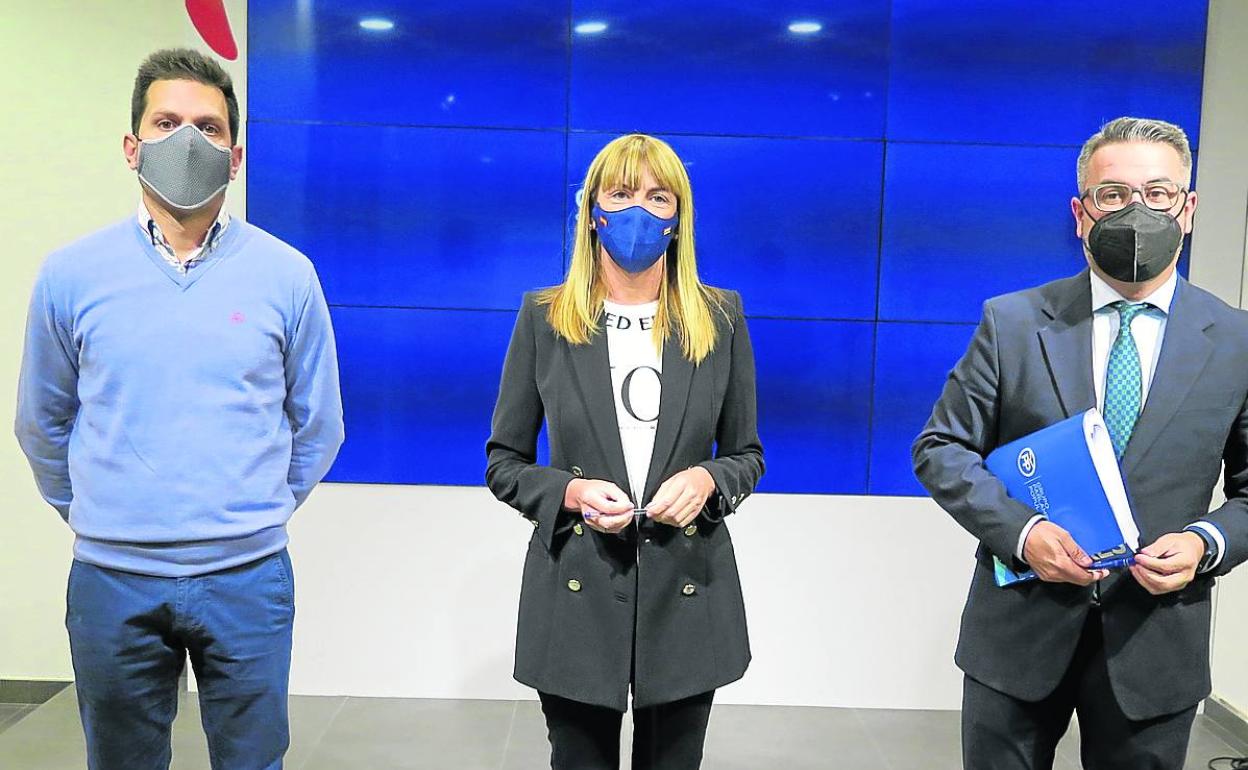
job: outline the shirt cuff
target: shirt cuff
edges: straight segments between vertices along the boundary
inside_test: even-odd
[[[1226,545],[1224,536],[1219,527],[1215,524],[1211,522],[1202,520],[1193,523],[1184,529],[1191,530],[1198,529],[1208,534],[1214,541],[1217,553],[1215,555],[1213,560],[1204,572],[1215,570],[1221,562],[1226,551]]]
[[[1020,534],[1017,545],[1015,554],[1018,560],[1025,563],[1024,554],[1024,548],[1027,537],[1036,524],[1047,518],[1041,514],[1036,514],[1026,524]]]

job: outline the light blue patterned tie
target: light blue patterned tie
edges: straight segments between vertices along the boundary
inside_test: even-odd
[[[1111,305],[1119,314],[1119,330],[1110,350],[1106,374],[1104,407],[1103,414],[1117,457],[1122,458],[1140,412],[1142,396],[1142,372],[1138,350],[1132,334],[1131,323],[1136,316],[1152,307],[1146,303],[1135,304],[1119,301]]]

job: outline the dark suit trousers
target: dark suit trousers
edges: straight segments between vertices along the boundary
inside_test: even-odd
[[[714,691],[678,701],[635,710],[632,761],[632,770],[698,770],[701,764],[704,742]],[[622,712],[600,706],[585,704],[546,693],[539,693],[552,747],[552,770],[619,770]]]
[[[1123,714],[1113,694],[1108,672],[1100,611],[1094,608],[1089,614],[1070,667],[1053,694],[1039,702],[1022,701],[999,692],[971,678],[965,677],[962,717],[963,762],[965,770],[1051,770],[1057,744],[1068,728],[1072,713],[1077,713],[1080,730],[1082,767],[1086,770],[1175,770],[1183,767],[1196,707],[1148,721],[1131,721]]]

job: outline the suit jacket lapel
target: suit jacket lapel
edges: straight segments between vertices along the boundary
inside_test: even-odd
[[[607,339],[604,331],[596,332],[587,345],[569,345],[574,374],[574,384],[589,417],[591,431],[604,453],[612,481],[630,496],[627,468],[624,458],[614,400],[614,388],[611,377]]]
[[[1213,344],[1204,332],[1213,322],[1204,307],[1196,303],[1185,281],[1180,279],[1166,324],[1159,358],[1145,404],[1128,443],[1123,459],[1123,471],[1128,473],[1156,440],[1180,406],[1203,370],[1212,352]]]
[[[1042,310],[1052,320],[1038,334],[1048,369],[1065,415],[1069,417],[1096,406],[1095,390],[1092,380],[1092,318],[1090,278],[1086,269],[1072,280],[1073,286],[1065,295],[1053,298]]]
[[[647,477],[644,498],[638,505],[647,503],[653,496],[658,487],[666,479],[661,477],[671,457],[685,414],[695,366],[685,357],[678,339],[668,339],[663,346],[662,361],[662,383],[658,421],[654,445]]]

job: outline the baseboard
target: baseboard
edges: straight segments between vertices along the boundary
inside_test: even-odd
[[[1232,735],[1244,746],[1248,746],[1248,715],[1228,703],[1215,695],[1211,695],[1204,702],[1204,712],[1205,716]]]
[[[0,703],[42,705],[72,683],[68,681],[28,680],[14,680],[0,679]]]

